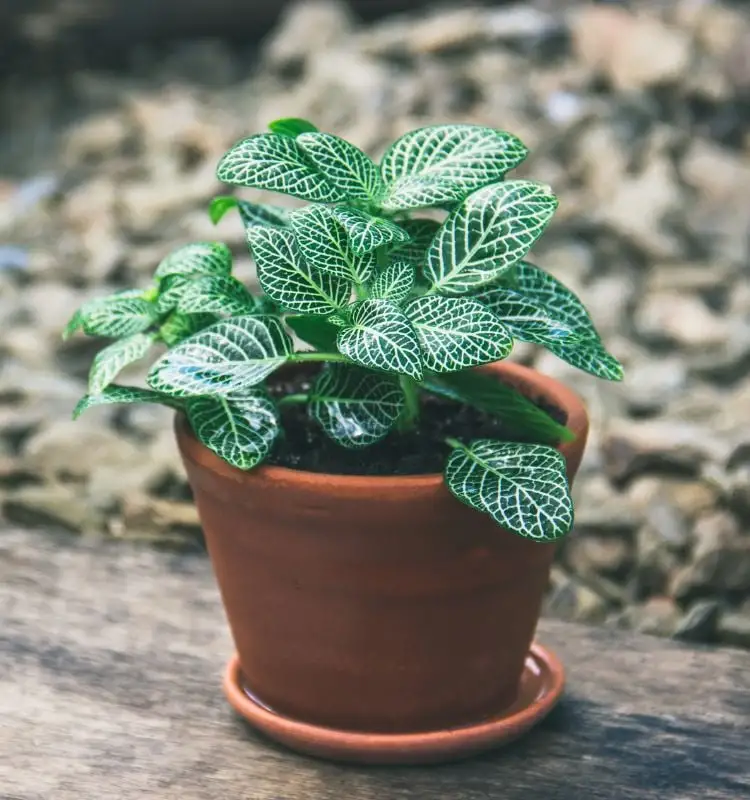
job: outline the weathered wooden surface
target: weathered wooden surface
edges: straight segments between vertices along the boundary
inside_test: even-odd
[[[86,543],[62,537],[0,530],[0,800],[355,800],[579,800],[739,800],[750,795],[750,653],[691,649],[656,639],[544,621],[539,638],[556,649],[570,669],[566,699],[545,724],[510,749],[464,763],[434,768],[371,768],[343,767],[300,757],[264,741],[233,715],[220,694],[219,679],[231,646],[207,559],[201,555],[159,553],[120,543]]]

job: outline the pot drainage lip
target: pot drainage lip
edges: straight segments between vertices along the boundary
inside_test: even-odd
[[[564,686],[564,669],[553,652],[535,642],[527,656],[518,700],[503,712],[480,722],[462,727],[415,733],[373,733],[346,731],[302,722],[275,712],[253,696],[243,684],[239,661],[236,654],[230,659],[224,675],[223,688],[230,705],[254,727],[270,738],[298,752],[339,761],[366,764],[421,764],[443,762],[465,758],[499,747],[514,741],[544,719],[560,699]]]

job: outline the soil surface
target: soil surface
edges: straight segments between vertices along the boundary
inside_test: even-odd
[[[321,473],[356,475],[415,475],[441,473],[451,448],[444,443],[447,436],[467,443],[474,439],[523,442],[533,441],[507,425],[500,418],[458,403],[424,393],[420,396],[421,408],[418,428],[412,431],[393,432],[375,445],[357,450],[344,449],[329,438],[316,421],[309,416],[307,405],[293,404],[282,408],[282,433],[268,462],[280,466]],[[307,374],[271,384],[269,388],[272,395],[278,397],[309,392],[312,380]],[[559,422],[564,423],[567,416],[562,410],[537,398],[532,401]]]

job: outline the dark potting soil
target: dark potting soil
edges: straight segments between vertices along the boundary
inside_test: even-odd
[[[345,449],[328,438],[317,422],[309,418],[306,404],[293,404],[281,408],[282,433],[266,463],[301,470],[321,473],[357,475],[416,475],[442,472],[450,448],[445,443],[445,437],[453,437],[468,443],[471,439],[488,438],[503,441],[530,441],[504,424],[501,419],[465,405],[424,393],[421,397],[421,412],[417,430],[403,433],[394,431],[378,443],[358,450]],[[268,382],[270,393],[275,397],[308,392],[314,375],[309,373]],[[562,425],[566,422],[566,412],[541,398],[527,397]]]

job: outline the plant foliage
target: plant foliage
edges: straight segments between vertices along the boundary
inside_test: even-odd
[[[475,125],[437,125],[406,133],[388,149],[379,164],[352,144],[299,118],[271,122],[268,131],[241,140],[224,155],[217,168],[218,179],[229,185],[282,193],[310,203],[293,211],[228,195],[213,198],[208,213],[215,225],[237,212],[256,266],[260,292],[251,292],[232,273],[232,253],[220,242],[195,242],[170,254],[156,267],[153,286],[94,299],[77,311],[64,331],[114,339],[93,359],[87,395],[77,405],[74,416],[95,405],[157,401],[185,413],[197,439],[232,466],[246,471],[262,463],[283,433],[279,405],[306,402],[310,417],[330,439],[345,448],[364,448],[419,425],[420,395],[430,394],[460,402],[502,419],[506,427],[518,431],[518,441],[447,441],[446,486],[462,502],[489,515],[501,526],[533,541],[553,541],[571,529],[573,514],[564,459],[555,447],[573,434],[523,395],[476,368],[508,357],[516,339],[544,347],[571,365],[607,380],[621,380],[623,368],[604,346],[582,302],[554,277],[525,259],[555,213],[558,201],[547,184],[505,177],[528,155],[525,146],[511,133]],[[316,361],[322,366],[306,394],[272,398],[267,380],[284,365]],[[119,371],[161,346],[167,348],[152,365],[144,388],[115,384]]]

